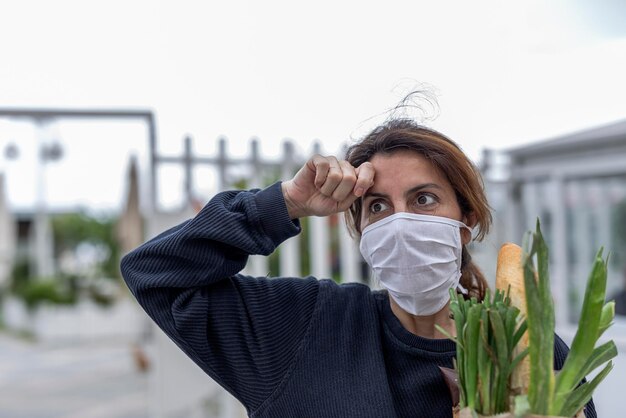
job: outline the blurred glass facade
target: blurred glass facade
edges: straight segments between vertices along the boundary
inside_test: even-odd
[[[595,256],[597,249],[603,246],[609,250],[609,274],[606,294],[610,298],[625,290],[624,276],[626,265],[626,174],[612,176],[589,178],[567,181],[565,185],[566,218],[567,226],[567,265],[570,279],[568,291],[571,306],[575,307],[581,305],[590,262]],[[576,311],[570,313],[570,319],[577,320]],[[618,312],[623,312],[623,306],[618,306]]]
[[[626,120],[514,149],[498,155],[487,153],[483,164],[488,192],[495,211],[495,230],[492,239],[491,256],[482,258],[488,263],[495,263],[498,246],[507,241],[520,243],[525,232],[534,229],[538,218],[550,249],[550,272],[556,306],[557,324],[567,327],[577,322],[583,299],[586,281],[597,251],[603,246],[605,257],[610,254],[607,296],[610,300],[626,290],[626,186]]]

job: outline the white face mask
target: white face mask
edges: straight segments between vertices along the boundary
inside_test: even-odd
[[[411,314],[420,316],[431,315],[441,310],[449,300],[449,288],[458,288],[461,275],[461,260],[462,246],[460,228],[472,229],[463,223],[449,218],[400,212],[389,216],[366,227],[361,235],[360,252],[373,271],[381,286],[387,289],[391,296],[400,307]]]

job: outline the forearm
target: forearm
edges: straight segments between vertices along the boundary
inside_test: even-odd
[[[261,191],[224,192],[217,195],[208,203],[196,217],[155,237],[123,258],[121,266],[122,273],[128,285],[136,296],[146,290],[160,287],[183,288],[206,286],[233,275],[242,270],[250,254],[259,254],[268,255],[284,240],[300,232],[299,223],[290,220],[281,192],[280,183]]]

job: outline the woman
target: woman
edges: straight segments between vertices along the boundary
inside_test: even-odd
[[[203,370],[241,401],[251,417],[451,417],[451,398],[437,366],[451,367],[456,345],[437,331],[436,323],[453,335],[454,328],[449,311],[449,287],[481,299],[487,286],[482,274],[473,264],[465,247],[473,233],[479,240],[488,232],[491,216],[478,171],[456,145],[440,133],[406,120],[397,120],[382,125],[349,149],[346,160],[319,156],[312,157],[291,180],[275,184],[263,190],[223,192],[214,197],[196,217],[156,237],[124,258],[121,269],[130,289],[151,317]],[[309,215],[323,216],[345,211],[351,229],[361,237],[360,249],[384,291],[373,291],[361,284],[343,284],[311,278],[257,278],[240,275],[249,254],[270,254],[280,243],[300,231],[298,219]],[[554,356],[560,369],[568,348],[558,338]],[[592,406],[587,408],[587,417],[596,416]]]

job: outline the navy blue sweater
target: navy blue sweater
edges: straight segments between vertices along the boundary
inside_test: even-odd
[[[391,311],[387,294],[360,284],[337,285],[334,281],[311,278],[257,278],[240,275],[250,254],[270,255],[282,241],[300,232],[299,223],[289,218],[280,187],[279,183],[261,191],[235,191],[220,193],[211,200],[196,217],[161,234],[122,259],[122,273],[131,291],[149,315],[180,348],[210,376],[242,402],[251,417],[336,417],[340,418],[451,417],[451,398],[437,366],[451,367],[456,345],[451,340],[422,338],[407,331]],[[558,338],[555,350],[556,367],[560,369],[567,352],[565,344]],[[595,417],[595,411],[587,409],[587,417]]]

